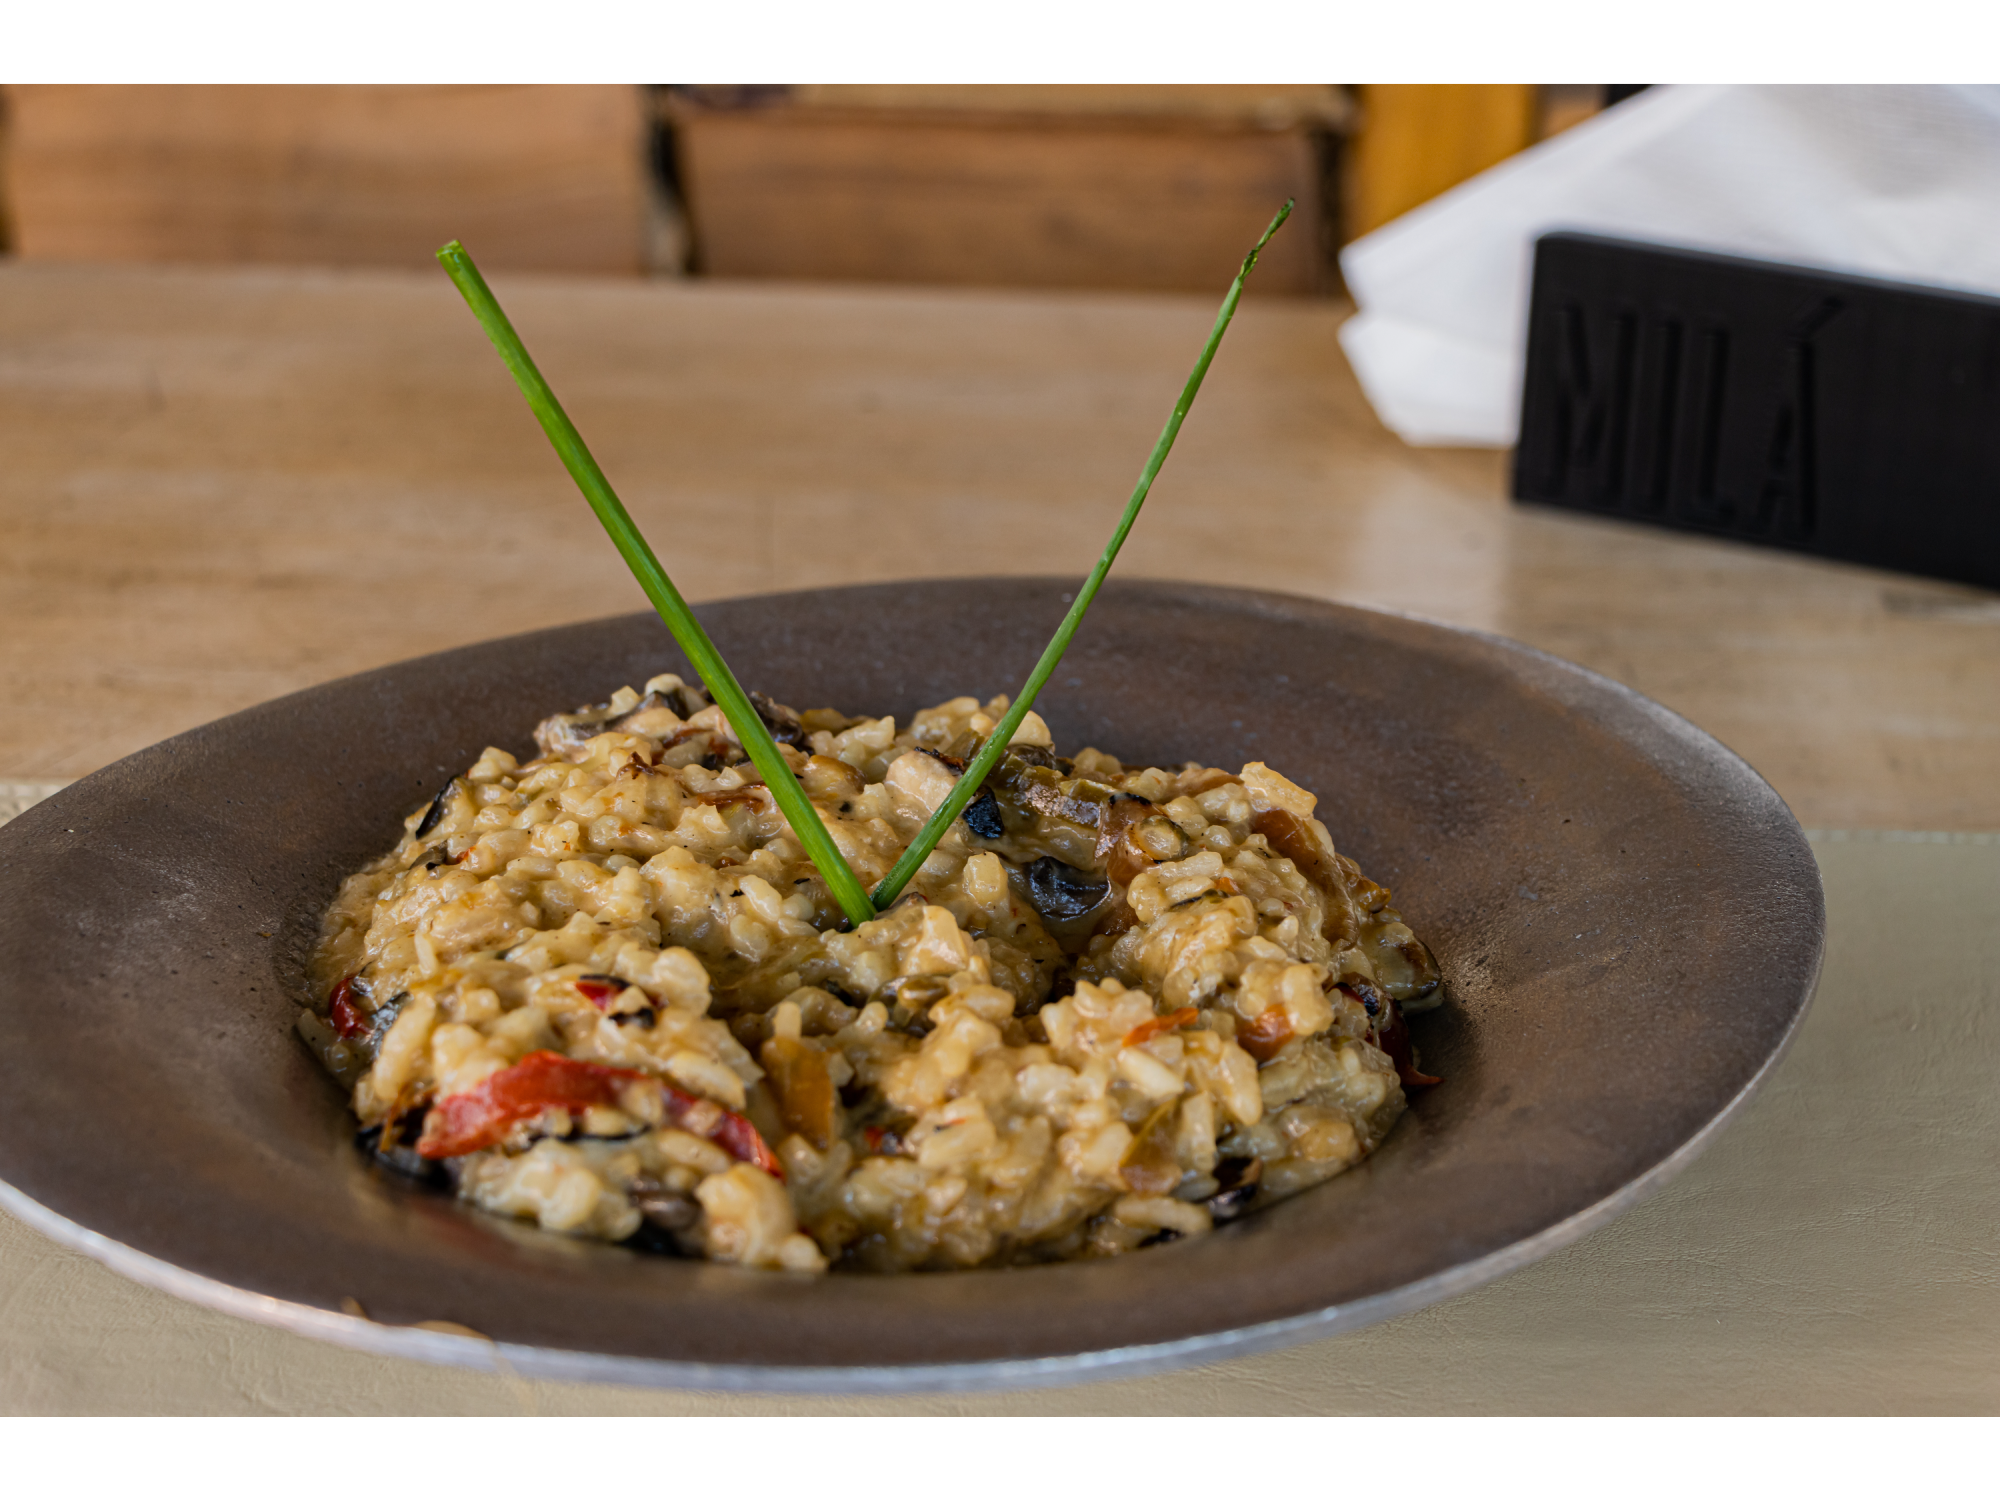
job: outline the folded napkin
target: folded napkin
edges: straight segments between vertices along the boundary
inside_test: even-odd
[[[1508,446],[1516,435],[1534,240],[1552,229],[1576,230],[2000,295],[2000,85],[1960,86],[1665,86],[1647,91],[1483,173],[1348,246],[1340,262],[1359,310],[1339,334],[1367,395],[1385,424],[1411,444]]]

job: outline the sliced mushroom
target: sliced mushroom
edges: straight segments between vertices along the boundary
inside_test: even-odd
[[[965,808],[962,819],[970,830],[979,837],[991,840],[1001,839],[1006,831],[997,800],[990,789],[982,787],[979,793]]]
[[[680,683],[673,688],[664,692],[663,696],[668,706],[672,707],[681,718],[686,719],[712,705],[713,699],[703,686],[696,684]]]
[[[421,820],[414,831],[416,837],[421,838],[432,832],[444,816],[445,808],[456,783],[455,779],[446,783],[433,798]]]
[[[1046,752],[1030,746],[1012,746],[989,775],[986,786],[993,790],[1012,831],[1030,828],[1037,816],[1053,818],[1093,831],[1100,826],[1101,807],[1116,795],[1111,788],[1083,780],[1065,781],[1060,765]]]
[[[442,1164],[419,1155],[416,1149],[428,1112],[428,1105],[420,1105],[358,1132],[355,1144],[372,1158],[390,1170],[432,1188],[450,1188],[452,1181],[450,1173]]]
[[[682,1238],[692,1234],[700,1223],[702,1211],[697,1201],[689,1194],[675,1190],[649,1177],[638,1177],[632,1182],[628,1190],[630,1199],[641,1214],[640,1226],[623,1243],[629,1248],[645,1253],[678,1257],[690,1253]]]
[[[629,718],[651,707],[660,706],[662,701],[657,694],[648,694],[633,707],[621,714],[614,711],[609,703],[595,704],[571,713],[553,715],[537,724],[532,734],[544,758],[574,759],[578,757],[590,739],[609,730],[615,729]]]
[[[1220,1160],[1213,1173],[1219,1185],[1216,1193],[1205,1204],[1213,1220],[1220,1222],[1238,1217],[1252,1205],[1262,1176],[1263,1161],[1255,1157],[1233,1157]]]
[[[1074,867],[1048,855],[1032,861],[1020,874],[1025,896],[1051,935],[1060,940],[1086,938],[1108,906],[1112,889],[1108,878]]]
[[[641,1177],[633,1181],[629,1190],[632,1201],[647,1221],[669,1230],[692,1229],[702,1213],[698,1202],[690,1195],[668,1187],[651,1178]]]
[[[1324,936],[1337,945],[1353,941],[1359,930],[1360,919],[1339,863],[1339,856],[1328,851],[1308,821],[1282,809],[1273,808],[1257,815],[1252,824],[1253,832],[1263,836],[1274,852],[1290,860],[1306,879],[1323,890],[1325,897]]]
[[[749,695],[751,703],[775,740],[801,750],[808,750],[807,735],[799,715],[793,710],[761,693],[752,691]]]
[[[1394,920],[1379,924],[1365,936],[1362,945],[1370,959],[1378,982],[1387,995],[1405,1010],[1413,1013],[1431,1009],[1442,1001],[1441,974],[1433,955],[1403,922]]]
[[[1252,831],[1262,835],[1274,852],[1289,860],[1310,882],[1330,891],[1339,884],[1339,872],[1333,858],[1323,849],[1309,824],[1295,814],[1277,808],[1257,814],[1252,824]]]

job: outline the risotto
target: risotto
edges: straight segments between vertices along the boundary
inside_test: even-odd
[[[636,1248],[793,1271],[946,1269],[1102,1256],[1193,1234],[1341,1172],[1376,1148],[1422,1083],[1402,1016],[1441,998],[1433,958],[1315,817],[1315,797],[1269,767],[1127,766],[1097,748],[1056,756],[1044,723],[1031,713],[982,790],[889,911],[851,930],[717,708],[700,689],[666,676],[538,726],[534,761],[491,748],[407,820],[396,850],[346,880],[325,918],[300,1032],[351,1096],[367,1152],[491,1212]],[[846,859],[869,885],[885,874],[1008,706],[964,696],[898,721],[756,703]]]

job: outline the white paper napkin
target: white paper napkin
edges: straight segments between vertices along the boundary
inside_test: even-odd
[[[1367,395],[1385,424],[1411,444],[1508,446],[1516,435],[1534,240],[1552,229],[1580,230],[2000,295],[2000,86],[1671,86],[1649,90],[1486,172],[1346,247],[1340,264],[1360,310],[1339,334]]]

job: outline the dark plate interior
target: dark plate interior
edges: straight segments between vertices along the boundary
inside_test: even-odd
[[[639,615],[551,630],[413,661],[281,699],[154,746],[82,781],[0,830],[0,1173],[13,1211],[133,1275],[225,1309],[353,1344],[475,1364],[494,1360],[493,1345],[405,1325],[444,1319],[487,1335],[514,1368],[554,1375],[764,1388],[895,1388],[1006,1383],[1136,1370],[1312,1336],[1432,1301],[1543,1254],[1629,1205],[1687,1161],[1776,1060],[1807,1006],[1824,919],[1815,862],[1779,797],[1736,756],[1660,706],[1581,669],[1505,641],[1366,610],[1175,583],[1112,582],[1039,706],[1064,749],[1092,742],[1131,761],[1269,762],[1316,792],[1338,845],[1385,885],[1442,962],[1451,999],[1414,1027],[1428,1070],[1444,1075],[1361,1169],[1214,1234],[1109,1261],[1010,1271],[812,1280],[655,1258],[522,1230],[414,1189],[363,1165],[341,1097],[289,1030],[316,918],[343,873],[392,843],[398,819],[491,742],[521,750],[536,718],[685,665],[659,622]],[[1065,607],[1070,586],[1050,580],[946,580],[720,602],[699,612],[746,683],[794,705],[904,713],[952,695],[1012,690]]]

